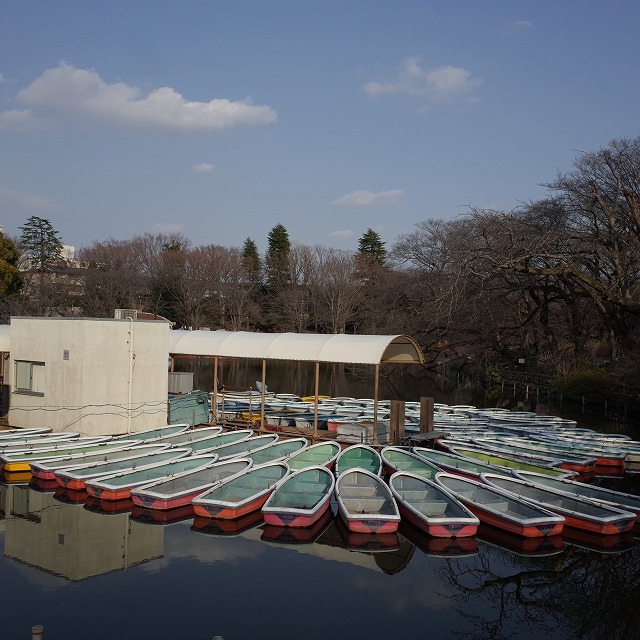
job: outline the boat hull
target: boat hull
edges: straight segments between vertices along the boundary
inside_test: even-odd
[[[478,526],[469,524],[430,524],[423,519],[418,517],[415,513],[403,505],[402,503],[398,502],[399,511],[402,517],[424,532],[434,537],[441,537],[445,538],[458,537],[470,537],[476,534]]]
[[[134,505],[145,508],[155,510],[168,510],[191,505],[191,500],[203,492],[201,488],[192,492],[183,494],[175,497],[161,498],[133,493],[132,498]]]
[[[371,534],[376,534],[380,535],[397,532],[399,522],[379,519],[374,516],[369,517],[357,518],[347,515],[340,511],[340,513],[349,531],[356,533]]]
[[[213,518],[227,520],[234,520],[242,517],[261,509],[269,496],[269,492],[250,502],[236,507],[232,507],[228,505],[204,504],[193,503],[193,507],[195,515],[206,518]]]
[[[467,504],[467,506],[479,519],[482,523],[490,525],[517,535],[528,538],[533,538],[558,535],[562,533],[564,524],[560,523],[532,525],[523,525],[511,520],[507,518],[503,518],[493,512],[484,510],[475,505]]]
[[[287,527],[309,527],[315,524],[327,511],[330,503],[328,498],[318,509],[310,513],[296,513],[292,511],[271,511],[263,513],[263,517],[266,524],[271,525]]]

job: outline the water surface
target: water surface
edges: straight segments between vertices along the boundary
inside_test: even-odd
[[[339,518],[331,513],[313,529],[296,531],[266,526],[258,514],[230,524],[195,517],[187,508],[168,515],[173,521],[162,522],[152,511],[135,508],[128,500],[105,513],[103,504],[82,501],[83,496],[36,490],[25,485],[0,485],[0,506],[5,514],[0,523],[0,578],[5,594],[2,636],[11,639],[28,638],[32,625],[43,624],[45,640],[178,639],[207,640],[220,635],[226,640],[255,639],[269,640],[398,638],[487,640],[492,639],[592,639],[637,637],[640,593],[640,546],[632,535],[601,537],[574,534],[530,542],[483,527],[477,537],[458,541],[431,539],[403,522],[398,535],[368,536],[349,534]]]

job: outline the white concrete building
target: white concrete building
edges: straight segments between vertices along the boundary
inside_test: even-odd
[[[124,434],[167,424],[168,402],[168,322],[121,319],[12,317],[10,324],[0,336],[0,352],[5,352],[4,383],[8,385],[9,399],[8,424],[17,427],[49,426],[55,431],[77,431],[89,435],[109,435]]]

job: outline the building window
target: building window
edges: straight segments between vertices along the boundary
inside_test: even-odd
[[[14,391],[21,393],[27,393],[40,395],[44,395],[44,362],[22,361],[15,360],[15,380]]]

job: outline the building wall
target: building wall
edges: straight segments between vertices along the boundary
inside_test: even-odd
[[[142,430],[167,424],[168,370],[168,323],[161,321],[140,321],[82,318],[19,318],[11,318],[11,392],[9,416],[9,425],[21,427],[51,426],[54,431],[77,431],[89,435],[113,435]],[[15,361],[44,362],[42,393],[38,395],[16,391]]]

